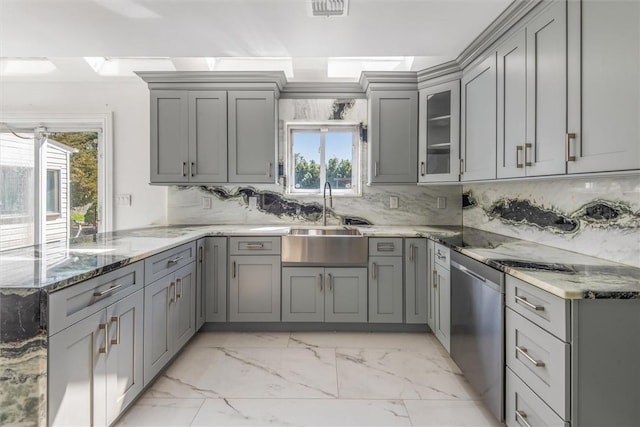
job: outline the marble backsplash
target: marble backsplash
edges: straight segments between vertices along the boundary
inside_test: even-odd
[[[547,180],[472,184],[463,185],[463,225],[470,227],[531,241],[630,265],[640,268],[640,174],[625,176]]]

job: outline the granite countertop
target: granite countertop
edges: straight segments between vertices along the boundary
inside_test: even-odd
[[[371,237],[427,237],[447,246],[452,249],[507,273],[565,299],[604,298],[640,298],[640,269],[531,242],[470,228],[427,226],[357,226],[363,235]],[[50,244],[0,252],[0,289],[41,289],[51,292],[145,258],[184,243],[206,236],[280,236],[289,233],[290,226],[229,225],[213,226],[179,226],[155,227],[107,233]]]

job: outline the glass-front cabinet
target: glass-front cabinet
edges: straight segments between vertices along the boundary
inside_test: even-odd
[[[419,90],[419,183],[459,181],[459,128],[460,106],[460,82],[458,80]]]

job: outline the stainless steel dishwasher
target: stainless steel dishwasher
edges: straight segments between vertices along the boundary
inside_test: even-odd
[[[486,406],[500,422],[504,420],[504,274],[499,271],[459,253],[451,251],[451,331],[450,352],[451,356]]]

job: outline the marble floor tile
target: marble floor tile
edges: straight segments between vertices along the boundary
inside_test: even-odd
[[[210,398],[225,397],[252,398],[333,398],[337,396],[337,388],[335,360],[335,351],[331,349],[300,348],[215,348],[189,346],[180,356],[154,384],[149,391],[151,397],[168,397],[185,398],[206,397]]]
[[[426,400],[404,400],[405,404],[414,427],[500,427],[501,425],[478,401]]]
[[[429,333],[369,333],[365,332],[361,333],[345,332],[310,332],[300,333],[292,332],[290,338],[289,347],[298,347],[349,348],[390,349],[398,349],[416,351],[420,351],[436,355],[448,356],[446,351],[433,335]]]
[[[472,390],[453,362],[439,356],[429,357],[420,352],[400,350],[368,349],[345,349],[337,348],[336,353],[339,398],[373,399],[473,399]]]
[[[348,400],[326,399],[207,399],[193,422],[192,426],[262,426],[266,425],[289,426],[412,426],[409,417],[403,402],[398,400]]]
[[[290,332],[273,332],[257,333],[243,332],[239,333],[233,332],[201,332],[196,334],[189,345],[191,347],[216,347],[239,348],[279,348],[288,347]]]
[[[203,403],[205,399],[162,399],[150,398],[143,396],[128,411],[116,424],[115,427],[126,426],[168,426],[175,427],[190,426]]]

